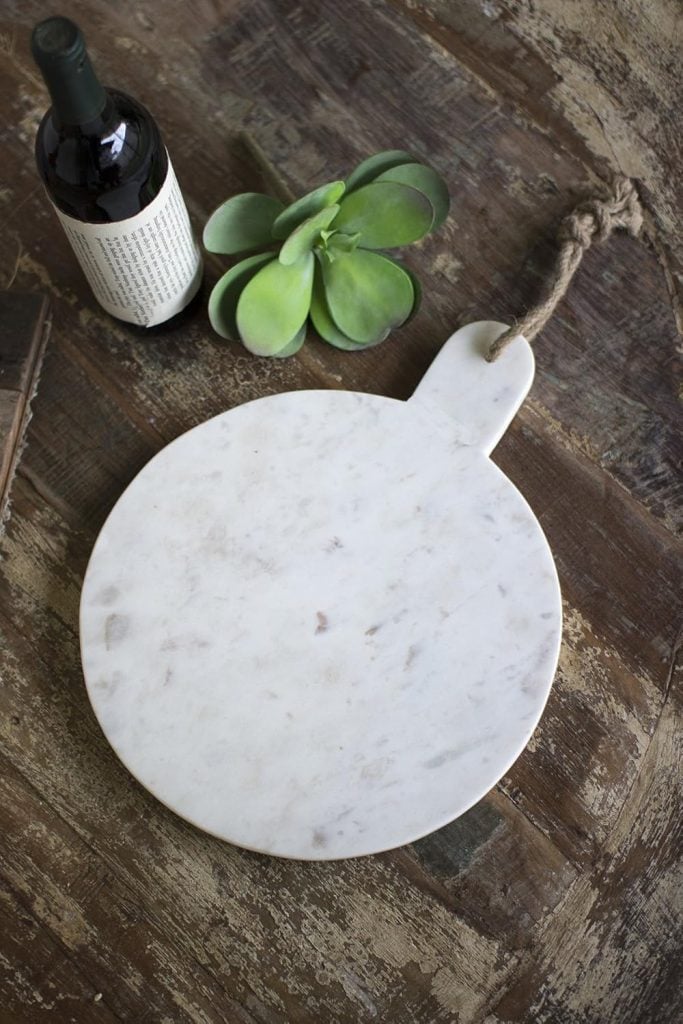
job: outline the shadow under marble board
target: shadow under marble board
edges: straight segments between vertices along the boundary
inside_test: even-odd
[[[534,514],[513,484],[488,457],[528,392],[535,368],[526,339],[518,336],[501,359],[489,364],[483,354],[504,325],[484,321],[461,329],[448,340],[409,401],[341,391],[303,391],[262,398],[223,413],[182,435],[153,458],[122,495],[103,527],[90,559],[81,600],[82,661],[90,700],[107,739],[132,774],[169,808],[206,831],[251,850],[299,859],[332,859],[371,854],[411,842],[457,818],[494,786],[524,749],[543,711],[556,668],[561,632],[561,594],[551,552]]]

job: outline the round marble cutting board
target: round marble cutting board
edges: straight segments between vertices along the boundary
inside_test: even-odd
[[[264,398],[235,408],[187,432],[154,457],[122,495],[101,531],[88,566],[81,602],[82,659],[88,692],[103,731],[119,757],[139,781],[175,812],[212,834],[252,850],[301,859],[330,859],[369,854],[407,843],[450,822],[483,796],[519,757],[541,715],[556,667],[561,629],[560,593],[552,556],[539,524],[517,489],[487,457],[529,390],[533,374],[532,352],[522,336],[492,365],[482,355],[505,325],[485,322],[466,326],[449,339],[409,402],[341,391],[305,391]]]

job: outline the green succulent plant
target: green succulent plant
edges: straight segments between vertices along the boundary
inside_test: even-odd
[[[418,162],[407,152],[391,149],[364,160],[346,179],[325,184],[287,206],[269,195],[249,192],[233,196],[212,213],[203,231],[203,243],[208,251],[233,256],[253,253],[231,267],[217,282],[209,298],[208,312],[213,329],[223,337],[241,341],[248,350],[259,356],[284,357],[295,354],[303,344],[309,318],[321,339],[342,350],[360,351],[384,341],[392,329],[406,322],[417,311],[422,290],[415,275],[382,251],[417,242],[442,224],[449,211],[449,195],[443,179],[430,167]]]

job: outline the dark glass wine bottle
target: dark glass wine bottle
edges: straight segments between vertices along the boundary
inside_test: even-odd
[[[32,53],[50,93],[52,105],[43,118],[37,133],[35,153],[39,174],[97,300],[111,314],[126,321],[147,326],[162,323],[179,312],[191,301],[201,282],[202,268],[199,248],[193,236],[188,214],[156,122],[142,105],[123,91],[102,87],[92,67],[80,29],[67,17],[51,17],[36,25],[31,40]]]

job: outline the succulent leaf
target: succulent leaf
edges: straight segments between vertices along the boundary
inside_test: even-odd
[[[402,164],[415,163],[414,157],[405,151],[397,150],[387,150],[376,154],[361,162],[352,172],[346,180],[346,194],[375,180],[377,176],[389,169]]]
[[[406,323],[413,319],[416,315],[420,308],[422,300],[422,288],[420,280],[412,271],[405,267],[403,267],[404,272],[408,275],[413,286],[414,295],[413,306],[405,322]]]
[[[379,254],[359,249],[322,265],[322,274],[329,313],[339,330],[351,340],[365,344],[377,343],[394,327],[404,322],[410,314],[414,304],[414,289],[409,275],[394,262]]]
[[[272,225],[272,236],[276,239],[285,239],[303,222],[318,213],[323,209],[336,203],[345,192],[345,183],[340,180],[323,185],[297,200],[281,212]]]
[[[280,201],[269,196],[258,193],[241,193],[230,198],[213,212],[206,223],[203,233],[203,243],[206,249],[211,252],[234,255],[273,244],[272,235],[272,227],[284,206]]]
[[[289,236],[283,245],[279,255],[280,262],[285,265],[289,265],[295,262],[302,256],[311,249],[323,230],[333,221],[340,209],[339,205],[335,204],[324,208],[315,215],[302,222]]]
[[[300,350],[304,343],[307,331],[307,322],[304,323],[292,340],[280,350],[272,354],[272,358],[285,358],[295,354]]]
[[[430,201],[423,193],[412,187],[394,182],[385,181],[365,185],[344,198],[334,225],[342,232],[348,234],[361,232],[360,247],[370,249],[391,248],[417,241],[427,234],[434,219],[434,209]]]
[[[240,336],[246,348],[257,355],[270,356],[277,354],[289,344],[305,323],[310,305],[313,279],[314,255],[308,251],[295,263],[286,266],[274,259],[259,270],[255,276],[248,282],[241,295],[237,307],[237,325]]]
[[[242,291],[251,278],[267,263],[273,261],[274,256],[271,252],[248,257],[229,269],[218,281],[214,287],[209,298],[208,309],[210,322],[213,328],[220,336],[233,340],[239,340],[236,316],[237,305]]]
[[[407,318],[403,323],[407,323],[415,317],[421,305],[422,297],[422,288],[420,280],[413,271],[403,264],[388,255],[383,254],[385,259],[393,263],[406,273],[409,277],[413,286],[414,294],[413,306]]]
[[[335,324],[329,312],[325,295],[325,288],[321,267],[316,265],[310,311],[311,320],[315,329],[321,338],[336,348],[352,351],[364,347],[358,343],[353,341],[344,335]]]
[[[340,254],[354,251],[359,245],[361,238],[360,232],[350,235],[340,232],[335,232],[329,239],[327,246],[328,249]]]
[[[380,174],[375,181],[388,181],[407,185],[419,191],[425,195],[434,209],[434,219],[429,229],[434,230],[441,226],[448,214],[450,203],[448,191],[445,183],[438,173],[428,166],[416,163],[412,163],[395,167]]]

